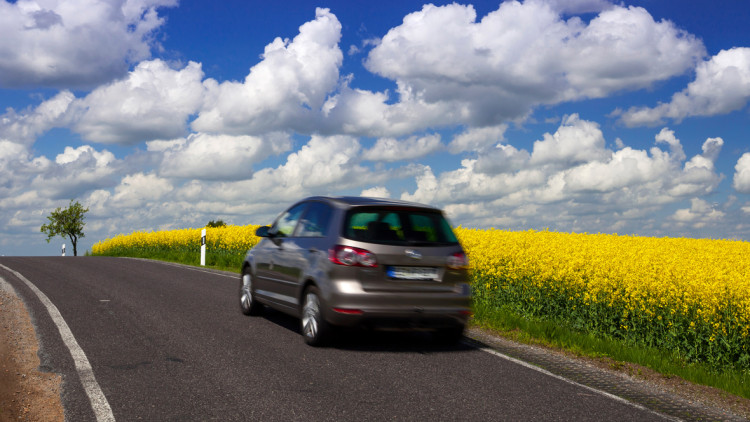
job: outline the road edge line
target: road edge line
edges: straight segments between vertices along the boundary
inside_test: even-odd
[[[0,263],[0,267],[13,274],[22,281],[35,293],[37,297],[42,303],[55,324],[61,336],[63,342],[66,346],[74,362],[75,367],[82,385],[91,405],[93,411],[98,422],[114,422],[115,419],[110,406],[95,377],[90,363],[84,352],[77,342],[70,329],[57,308],[45,294],[40,290],[30,281],[18,272]]]
[[[668,420],[678,422],[683,419],[667,415],[613,394],[569,379],[532,364],[510,356],[486,346],[475,343],[470,337],[468,341],[464,340],[463,343],[486,353],[496,356],[551,377],[582,388],[614,400],[634,407],[640,410],[646,411]]]

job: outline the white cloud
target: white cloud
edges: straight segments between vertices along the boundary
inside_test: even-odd
[[[480,173],[485,173],[492,174],[516,171],[529,166],[530,154],[524,150],[519,150],[510,145],[499,144],[494,150],[489,150],[481,154],[477,160],[475,170]]]
[[[750,193],[750,153],[744,153],[739,159],[735,167],[735,172],[733,180],[733,186],[735,190],[741,193]]]
[[[612,4],[606,0],[543,0],[549,4],[552,9],[560,13],[578,14],[600,12],[604,10],[612,8]]]
[[[561,125],[554,135],[545,134],[543,140],[534,142],[533,151],[530,162],[534,164],[561,164],[568,165],[572,164],[605,159],[611,154],[605,148],[605,143],[603,135],[597,123],[581,120],[577,114],[565,117]]]
[[[16,2],[0,1],[0,87],[40,86],[63,87],[91,87],[124,75],[130,64],[148,58],[155,43],[153,34],[165,22],[156,12],[157,8],[177,5],[177,0],[125,0],[116,2],[89,0],[65,1],[44,1],[23,0]]]
[[[670,218],[679,224],[688,224],[695,228],[704,228],[707,224],[723,220],[722,219],[727,215],[725,213],[719,210],[715,209],[715,206],[702,199],[696,198],[691,199],[691,207],[688,209],[678,209]]]
[[[256,171],[250,179],[232,182],[192,183],[186,185],[180,193],[181,198],[188,200],[199,200],[211,203],[235,204],[246,203],[247,198],[253,198],[252,203],[248,203],[244,211],[248,213],[259,208],[280,210],[279,208],[305,196],[350,193],[352,189],[360,189],[364,186],[382,185],[386,180],[410,177],[416,174],[417,168],[411,165],[393,169],[373,169],[362,164],[362,148],[356,138],[345,136],[312,136],[308,143],[288,155],[284,163],[274,168],[266,168]]]
[[[673,131],[667,128],[663,128],[655,137],[657,143],[666,143],[669,147],[672,154],[672,159],[676,161],[681,161],[685,160],[686,156],[680,142],[676,137]]]
[[[212,80],[205,81],[208,91],[207,99],[199,115],[192,124],[194,130],[202,132],[222,132],[230,134],[253,134],[292,129],[305,134],[315,130],[313,122],[319,121],[326,98],[337,86],[343,55],[338,45],[341,35],[341,25],[335,16],[327,9],[317,8],[316,19],[302,25],[297,36],[291,41],[278,38],[266,46],[262,61],[253,67],[243,82],[225,82],[220,84]]]
[[[11,108],[7,109],[5,113],[0,116],[0,139],[5,139],[30,145],[33,144],[38,136],[57,126],[62,126],[66,124],[69,108],[75,99],[74,95],[68,91],[62,91],[53,97],[44,101],[34,109],[30,109],[19,112]]]
[[[508,127],[505,123],[497,126],[474,128],[470,128],[459,134],[450,142],[449,147],[450,152],[455,154],[467,151],[483,151],[495,145],[504,140],[504,134]]]
[[[395,131],[389,119],[407,113],[411,122],[419,121],[422,126],[460,124],[475,126],[495,125],[511,119],[523,119],[534,106],[565,101],[604,97],[618,91],[640,89],[688,71],[705,53],[702,43],[693,36],[678,29],[669,21],[655,22],[646,10],[638,7],[613,6],[604,10],[587,24],[575,17],[564,21],[547,1],[509,1],[477,22],[474,7],[455,4],[438,7],[430,5],[405,17],[401,25],[390,30],[370,53],[365,63],[370,71],[397,81],[399,102],[390,106],[381,105],[377,113],[383,120],[379,129]],[[338,106],[344,104],[351,110],[365,105],[372,110],[377,99],[359,92],[370,99],[363,104],[354,91],[339,99]],[[363,127],[373,131],[372,124]],[[348,112],[355,116],[366,113]]]
[[[378,139],[376,143],[371,149],[364,151],[363,156],[364,160],[392,162],[417,159],[440,150],[444,147],[439,134],[434,134],[422,137],[413,136],[404,140],[399,140],[392,138],[384,138]]]
[[[75,102],[80,114],[74,126],[75,130],[88,140],[101,143],[135,144],[156,139],[169,139],[185,135],[187,131],[187,118],[198,110],[203,100],[204,88],[201,81],[203,74],[200,64],[191,62],[181,70],[174,70],[161,60],[143,61],[124,79],[98,88],[81,100]]]
[[[159,171],[162,176],[177,178],[212,180],[236,180],[249,179],[252,175],[252,166],[273,154],[278,154],[291,149],[291,142],[288,136],[281,134],[263,137],[193,134],[184,141],[174,141],[170,144],[166,144],[162,141],[154,141],[149,144],[149,150],[159,150],[163,148],[163,156]]]
[[[145,206],[153,201],[158,201],[173,190],[173,185],[167,180],[153,174],[135,173],[137,174],[128,175],[123,178],[119,185],[115,187],[110,206],[126,209],[140,208]]]
[[[669,152],[655,146],[648,150],[640,150],[626,146],[616,151],[606,150],[604,137],[597,125],[569,115],[554,134],[545,134],[542,141],[535,142],[531,153],[508,145],[501,145],[494,151],[483,154],[476,160],[462,160],[460,168],[437,174],[427,166],[416,178],[417,189],[404,193],[402,199],[428,203],[444,207],[461,216],[464,222],[472,226],[537,227],[560,227],[566,230],[577,227],[610,231],[628,227],[635,231],[645,228],[629,225],[629,221],[641,221],[664,206],[714,192],[723,176],[715,171],[714,163],[723,144],[721,138],[710,138],[703,144],[702,153],[687,159],[680,142],[668,128],[655,135],[656,144],[667,144]]]
[[[728,113],[744,108],[750,99],[750,48],[744,47],[739,47],[727,50],[723,50],[709,60],[699,64],[696,69],[696,78],[682,91],[673,95],[670,103],[662,103],[653,108],[645,107],[633,107],[622,114],[621,121],[629,126],[655,125],[660,124],[667,118],[678,121],[691,116],[709,116]]]
[[[391,198],[391,194],[389,190],[385,187],[379,186],[380,187],[375,187],[363,190],[360,195],[360,196],[376,198]]]
[[[121,169],[121,164],[112,153],[106,150],[98,151],[88,145],[84,145],[77,148],[65,147],[64,152],[56,156],[55,161],[44,166],[44,171],[33,178],[29,187],[38,191],[41,197],[55,199],[74,198],[90,190],[105,187],[110,187],[116,184],[117,171]]]

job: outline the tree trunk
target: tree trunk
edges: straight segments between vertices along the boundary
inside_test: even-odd
[[[77,255],[77,237],[72,235],[69,235],[73,248],[74,256],[75,258]]]

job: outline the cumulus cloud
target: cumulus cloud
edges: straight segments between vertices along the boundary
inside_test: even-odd
[[[255,213],[269,209],[279,212],[280,208],[302,197],[312,195],[351,194],[353,190],[359,191],[364,186],[383,186],[387,180],[411,177],[417,174],[421,166],[411,164],[401,167],[386,169],[373,168],[363,164],[362,147],[356,138],[345,136],[312,136],[308,142],[296,151],[289,154],[283,164],[273,168],[266,168],[256,171],[250,179],[231,182],[192,182],[183,187],[179,194],[182,199],[187,200],[203,201],[207,203],[243,205],[242,210],[246,213]],[[247,198],[254,198],[251,203],[247,203]]]
[[[390,30],[368,56],[366,66],[372,72],[396,81],[399,101],[393,105],[377,104],[379,98],[370,93],[351,91],[337,99],[337,106],[345,104],[349,114],[354,116],[368,114],[356,111],[358,107],[366,107],[381,117],[382,131],[395,130],[388,118],[406,114],[424,126],[462,123],[477,126],[496,125],[508,120],[524,119],[534,106],[588,98],[601,98],[618,91],[640,89],[688,71],[706,52],[701,42],[669,21],[656,22],[644,8],[612,6],[603,10],[587,24],[577,17],[563,20],[558,2],[532,1],[523,2],[509,1],[477,22],[474,7],[455,4],[443,6],[425,5],[422,10],[406,16],[401,25]],[[579,2],[581,7],[595,2]]]
[[[173,190],[173,185],[167,180],[159,177],[154,174],[135,173],[124,177],[119,184],[115,187],[111,205],[122,208],[127,209],[142,207],[151,201],[161,200],[167,194]]]
[[[440,135],[434,134],[429,136],[421,137],[413,136],[405,140],[399,140],[392,138],[384,138],[378,139],[376,143],[371,149],[364,151],[363,158],[372,161],[377,161],[392,162],[417,159],[440,150],[443,148]]]
[[[715,209],[715,205],[713,205],[704,200],[697,198],[693,198],[691,201],[691,207],[686,209],[678,209],[670,218],[679,224],[688,224],[695,228],[702,228],[706,226],[706,224],[722,220],[726,214],[719,210]]]
[[[626,146],[616,151],[606,150],[604,137],[596,124],[573,115],[566,118],[555,133],[544,135],[543,140],[536,141],[531,152],[501,144],[493,151],[474,159],[463,159],[460,168],[437,174],[427,166],[416,178],[417,189],[402,195],[403,199],[440,205],[478,226],[500,225],[514,227],[534,222],[565,227],[597,227],[599,221],[606,221],[609,226],[599,226],[600,230],[615,231],[626,226],[628,221],[642,218],[668,204],[714,192],[723,176],[715,171],[714,163],[724,142],[719,138],[708,138],[703,145],[702,153],[687,159],[680,142],[668,128],[655,135],[656,145],[649,150],[640,150]],[[657,146],[666,143],[668,151]]]
[[[738,47],[727,50],[723,50],[709,60],[701,63],[697,66],[695,79],[682,91],[673,95],[670,103],[662,103],[655,107],[633,107],[623,113],[615,110],[615,114],[622,114],[620,120],[629,127],[637,126],[662,124],[665,119],[672,119],[678,122],[687,117],[694,116],[709,116],[728,113],[744,108],[750,99],[750,48],[744,47]]]
[[[455,154],[467,151],[483,151],[495,145],[504,140],[504,134],[507,129],[507,124],[501,124],[496,126],[475,128],[470,128],[454,137],[448,147],[451,153]]]
[[[598,124],[580,119],[576,113],[565,118],[560,127],[554,134],[544,134],[543,140],[534,142],[533,152],[530,163],[535,164],[562,164],[566,166],[573,164],[605,159],[611,153],[605,149],[605,141]]]
[[[0,139],[6,139],[10,141],[27,144],[28,145],[33,144],[38,136],[57,126],[64,126],[68,121],[68,113],[70,105],[74,102],[75,97],[70,91],[62,91],[53,97],[44,101],[36,108],[19,111],[9,108],[4,114],[0,116]]]
[[[156,139],[168,139],[186,135],[188,117],[196,112],[203,101],[204,89],[201,81],[203,74],[200,64],[191,62],[181,70],[171,69],[166,62],[159,60],[141,62],[125,79],[98,88],[74,105],[79,115],[75,120],[74,129],[86,139],[95,142],[104,143],[133,144]]]
[[[25,0],[14,2],[2,0],[0,4],[0,87],[40,86],[89,88],[121,76],[127,72],[129,65],[150,57],[151,49],[156,46],[154,38],[155,31],[165,22],[157,13],[157,8],[177,5],[177,0],[127,0],[114,2],[90,0],[71,2],[57,2]]]
[[[46,163],[44,172],[39,174],[32,180],[30,187],[38,191],[43,198],[60,199],[77,197],[89,190],[113,186],[117,183],[116,174],[121,164],[112,153],[106,150],[99,151],[88,145],[84,145],[77,148],[66,146],[63,153],[57,155],[53,162]]]
[[[479,173],[492,174],[512,172],[523,168],[529,166],[530,154],[524,150],[519,150],[511,145],[499,144],[494,149],[483,152],[476,161],[475,170]]]
[[[194,134],[185,139],[166,143],[162,141],[154,141],[154,146],[149,145],[149,149],[163,152],[159,173],[166,177],[211,180],[236,180],[249,179],[252,175],[252,166],[273,154],[277,154],[287,151],[291,148],[291,142],[287,135],[281,134],[263,137],[198,134]]]
[[[391,194],[389,190],[385,187],[379,186],[380,187],[375,187],[363,190],[360,195],[365,197],[382,198],[391,198]]]
[[[750,153],[744,153],[739,159],[735,167],[735,172],[733,180],[733,186],[735,190],[741,193],[750,193]]]
[[[256,134],[272,131],[292,129],[306,134],[314,130],[312,123],[319,120],[325,102],[329,94],[337,86],[343,55],[338,45],[341,35],[341,25],[335,16],[327,9],[317,8],[316,19],[302,25],[297,36],[292,40],[277,38],[265,47],[262,61],[253,67],[243,82],[224,82],[220,84],[213,80],[206,80],[208,95],[198,117],[192,123],[193,129],[200,132],[220,132],[232,134]]]

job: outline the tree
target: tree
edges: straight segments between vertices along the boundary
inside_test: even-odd
[[[206,227],[213,228],[222,227],[226,226],[226,223],[222,220],[220,219],[216,221],[215,221],[212,220],[207,223]]]
[[[85,237],[83,230],[85,213],[90,210],[84,207],[77,201],[71,200],[68,208],[62,209],[59,207],[48,216],[49,223],[41,226],[40,232],[47,234],[47,242],[49,243],[52,238],[58,235],[64,238],[67,236],[71,241],[73,248],[74,256],[77,256],[77,243],[78,239]]]

